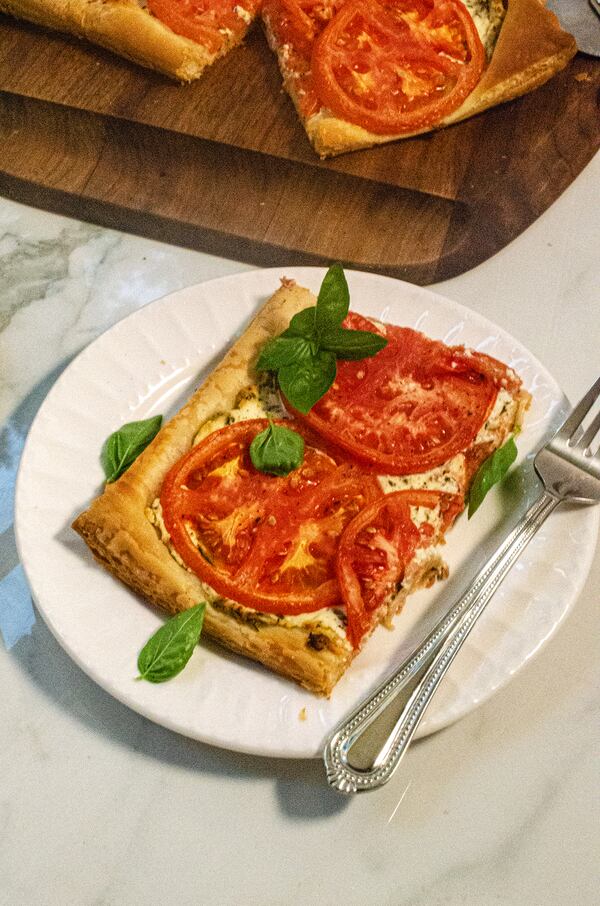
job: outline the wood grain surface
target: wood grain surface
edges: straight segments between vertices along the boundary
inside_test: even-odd
[[[579,55],[564,72],[532,94],[440,132],[322,162],[311,149],[288,98],[282,92],[277,66],[259,30],[194,85],[182,87],[93,46],[0,16],[0,189],[5,195],[85,219],[262,264],[338,261],[427,284],[464,271],[498,251],[538,217],[572,181],[600,145],[596,100],[600,79],[599,63]]]

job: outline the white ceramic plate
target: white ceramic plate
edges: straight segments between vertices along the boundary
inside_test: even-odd
[[[32,425],[17,478],[16,529],[20,554],[37,606],[58,641],[82,669],[113,696],[154,721],[190,737],[230,749],[271,756],[318,757],[327,733],[414,647],[537,492],[530,453],[563,417],[568,404],[554,380],[520,343],[476,313],[421,288],[384,277],[354,272],[348,274],[353,309],[384,320],[411,326],[450,343],[464,343],[495,356],[517,369],[534,398],[519,444],[523,463],[501,487],[495,489],[472,521],[463,516],[450,535],[445,551],[452,579],[411,597],[392,633],[380,627],[326,702],[252,663],[208,644],[199,645],[186,669],[175,679],[160,686],[135,681],[137,652],[161,623],[161,616],[95,564],[87,548],[70,527],[72,520],[101,489],[103,477],[98,454],[107,435],[125,422],[159,413],[173,414],[277,286],[282,273],[317,291],[325,271],[314,268],[285,268],[242,273],[186,289],[150,304],[117,324],[83,351],[56,382]],[[564,510],[553,515],[520,559],[454,663],[420,730],[422,736],[456,720],[499,689],[548,639],[573,604],[585,580],[593,554],[598,525],[598,509]]]

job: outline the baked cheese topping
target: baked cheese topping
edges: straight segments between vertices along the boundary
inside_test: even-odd
[[[206,438],[210,434],[219,429],[244,420],[270,418],[275,419],[288,419],[289,415],[282,403],[279,396],[274,377],[266,371],[256,386],[252,386],[240,392],[236,401],[236,406],[230,411],[218,413],[202,425],[194,438],[193,444],[195,445]]]
[[[260,418],[288,419],[289,415],[281,402],[274,376],[266,372],[256,384],[241,391],[232,410],[218,413],[202,425],[194,438],[194,446],[216,430],[241,421]],[[239,618],[257,628],[261,625],[281,625],[291,628],[301,628],[316,639],[323,635],[346,642],[346,618],[343,609],[325,608],[318,611],[295,615],[279,615],[261,612],[234,602],[227,602],[228,613],[233,607]],[[402,490],[433,490],[464,495],[466,483],[465,456],[459,453],[447,462],[427,472],[404,476],[378,476],[384,494]],[[500,389],[493,408],[475,440],[475,444],[496,440],[517,420],[519,404],[506,389]],[[426,561],[431,561],[432,566],[441,567],[442,561],[434,545],[417,550],[402,588],[408,594],[421,575],[421,568]],[[160,501],[158,497],[146,511],[146,516],[155,527],[161,540],[177,563],[188,570],[172,543],[164,522]],[[432,524],[435,538],[441,535],[441,514],[439,506],[434,508],[411,506],[411,517],[417,527],[426,522]],[[201,582],[207,601],[218,610],[223,599],[210,586]],[[188,526],[193,542],[199,545]]]
[[[242,7],[238,5],[234,7],[234,10],[240,19],[241,18],[248,26],[253,22],[253,17],[247,10]]]
[[[474,441],[475,445],[492,441],[496,439],[504,423],[514,424],[517,420],[517,414],[519,406],[518,402],[510,392],[503,388],[498,391],[495,403],[486,421],[478,433]]]
[[[460,494],[464,493],[466,477],[465,463],[463,454],[458,454],[445,463],[426,472],[403,476],[379,476],[379,481],[383,491],[387,493],[404,490],[432,490],[450,493]]]
[[[324,608],[320,610],[303,614],[293,615],[280,615],[261,612],[234,602],[227,602],[228,610],[233,606],[235,610],[246,622],[259,623],[265,625],[279,625],[291,627],[302,628],[308,631],[332,636],[336,636],[345,641],[346,637],[346,618],[343,610],[332,608]],[[179,565],[191,572],[185,565],[171,541],[169,533],[165,525],[160,501],[157,497],[151,507],[146,508],[146,516],[155,527],[161,540],[168,548],[170,554]],[[206,599],[209,604],[215,605],[224,600],[212,588],[197,577],[201,585]]]
[[[488,62],[492,56],[506,12],[504,0],[462,0],[472,19],[485,51]],[[300,98],[307,93],[301,82],[295,86],[292,60],[293,56],[292,48],[288,43],[278,44],[267,16],[262,18],[265,27],[269,44],[277,53],[285,82],[291,82],[294,86],[293,90]],[[420,92],[419,78],[413,73],[402,71],[404,92],[414,97],[418,96]],[[316,128],[320,120],[326,120],[335,115],[325,106],[309,117],[312,127]],[[355,72],[350,72],[360,88],[369,88],[370,84],[364,84],[371,79],[370,73],[366,75]],[[418,28],[416,13],[406,13],[403,18],[412,18],[412,26]],[[450,30],[446,25],[436,30],[442,35]]]
[[[462,0],[472,18],[487,55],[488,59],[491,57],[505,13],[504,5],[502,0]]]
[[[207,602],[219,611],[219,603],[227,607],[227,613],[232,609],[243,621],[257,628],[261,626],[278,625],[283,627],[301,629],[309,634],[309,642],[315,647],[320,647],[319,636],[325,636],[336,639],[349,646],[346,634],[346,619],[345,610],[338,608],[326,608],[316,611],[293,615],[280,615],[258,611],[233,601],[225,601],[212,588],[197,577]],[[423,566],[427,563],[434,574],[441,574],[443,570],[443,562],[436,548],[432,545],[426,548],[419,548],[411,561],[410,568],[403,582],[402,587],[406,595],[410,594],[415,584],[421,579]],[[171,555],[179,565],[191,572],[185,565],[172,543],[164,522],[160,501],[158,497],[146,511],[146,516],[158,532],[161,540],[167,547]],[[433,525],[435,533],[439,533],[441,516],[439,508],[411,507],[411,516],[417,526],[427,522]]]
[[[417,528],[427,523],[433,526],[436,535],[439,534],[441,527],[441,514],[439,506],[435,507],[423,507],[411,506],[410,508],[412,521]]]
[[[244,390],[239,395],[235,406],[231,411],[218,413],[202,425],[194,438],[194,444],[199,443],[216,430],[241,421],[259,418],[290,418],[279,397],[274,378],[267,372],[259,383]],[[324,608],[318,611],[294,615],[279,615],[260,612],[234,602],[227,602],[228,610],[233,606],[239,617],[254,625],[278,625],[301,628],[310,634],[332,636],[346,643],[346,619],[344,610],[333,608]],[[449,463],[449,469],[443,466],[421,475],[406,476],[380,477],[382,488],[387,493],[397,490],[411,488],[443,490],[460,493],[461,464],[457,461],[462,457],[456,457]],[[160,501],[158,497],[146,511],[146,516],[155,527],[162,541],[178,564],[188,570],[172,543],[164,521]],[[438,535],[441,525],[441,516],[439,508],[411,507],[411,515],[417,526],[429,521]],[[207,601],[218,609],[219,602],[223,600],[210,586],[202,582],[203,592]],[[436,554],[431,545],[415,563],[420,563]],[[408,594],[412,582],[402,586]],[[197,542],[188,526],[192,540],[198,546]],[[415,580],[420,570],[414,572]]]

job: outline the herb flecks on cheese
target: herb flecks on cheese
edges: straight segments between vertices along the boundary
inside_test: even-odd
[[[150,507],[146,507],[145,512],[146,517],[149,521],[156,529],[159,535],[161,542],[168,547],[170,553],[174,560],[182,567],[187,569],[181,558],[171,542],[171,538],[164,522],[161,504],[159,498],[156,498]]]
[[[265,372],[260,378],[258,382],[240,391],[233,407],[230,411],[217,413],[200,427],[194,438],[193,445],[197,444],[210,434],[219,429],[244,420],[273,418],[274,419],[288,419],[289,415],[281,402],[274,377],[270,372]]]
[[[425,524],[430,524],[434,529],[436,535],[439,535],[441,528],[441,514],[439,506],[434,507],[412,506],[410,508],[412,522],[418,528]]]
[[[227,412],[217,413],[203,424],[194,438],[195,445],[215,431],[221,428],[244,420],[269,417],[276,418],[290,418],[281,402],[276,384],[270,373],[266,373],[257,384],[243,389],[238,395],[234,408]],[[346,639],[346,622],[344,610],[327,608],[315,612],[290,616],[282,616],[259,612],[234,602],[223,602],[219,595],[203,583],[209,603],[214,607],[234,608],[237,617],[257,629],[262,625],[271,625],[275,623],[292,627],[301,627],[313,634],[333,635]],[[389,493],[397,490],[420,489],[438,490],[453,493],[463,493],[465,479],[464,456],[458,455],[444,465],[425,473],[407,476],[380,476],[379,480],[384,492]],[[172,557],[183,567],[183,562],[172,543],[164,522],[160,502],[157,498],[146,511],[147,518],[155,526],[161,540],[167,547]],[[412,507],[411,511],[417,525],[430,521],[439,535],[440,512],[439,508]],[[187,529],[194,544],[200,548],[198,540],[188,524]],[[437,553],[432,546],[427,549],[427,557],[436,557]],[[408,592],[412,583],[407,581],[403,587]]]
[[[280,615],[258,611],[235,602],[225,599],[218,598],[210,604],[217,610],[221,610],[253,628],[258,631],[263,627],[276,625],[289,628],[302,629],[307,635],[307,644],[318,649],[326,646],[328,638],[332,638],[339,642],[347,643],[346,634],[346,619],[345,612],[340,608],[325,608],[309,613],[293,615]],[[323,641],[318,640],[323,636]]]
[[[489,60],[491,56],[505,15],[505,9],[502,0],[464,0],[464,3],[472,18]]]
[[[225,612],[257,631],[266,626],[279,625],[303,630],[307,636],[307,644],[320,649],[331,643],[346,642],[346,616],[344,608],[324,608],[316,612],[294,615],[280,615],[261,612],[221,597],[203,582],[208,607]],[[240,392],[231,410],[216,413],[201,426],[194,438],[195,445],[220,428],[248,419],[288,419],[289,415],[281,402],[276,381],[271,372],[262,372],[258,381]],[[447,575],[447,567],[434,543],[442,543],[440,507],[429,508],[412,506],[411,515],[417,527],[429,522],[434,529],[433,544],[416,550],[397,591],[403,591],[394,610],[399,610],[406,595],[412,591],[415,585],[427,585]],[[378,480],[385,494],[405,490],[432,490],[465,496],[467,477],[465,457],[461,452],[445,463],[426,472],[403,476],[379,476]],[[475,438],[474,445],[505,440],[515,424],[520,423],[519,401],[507,390],[501,387],[491,412]],[[164,522],[160,500],[156,499],[145,515],[154,526],[161,540],[177,563],[187,569],[172,543]],[[200,549],[199,541],[188,526],[193,543]],[[392,604],[395,591],[385,605]]]
[[[464,454],[458,454],[445,463],[426,472],[403,476],[379,476],[380,485],[385,493],[390,493],[403,490],[432,490],[449,493],[460,494],[464,493],[466,477]]]
[[[326,646],[326,640],[319,637],[334,637],[346,641],[346,616],[343,608],[324,608],[318,611],[288,616],[260,612],[232,601],[221,598],[210,586],[202,582],[202,587],[209,606],[234,614],[236,618],[258,631],[263,626],[274,625],[301,628],[308,633],[308,644],[318,648]],[[157,497],[151,507],[146,508],[146,516],[156,529],[161,541],[168,549],[170,554],[179,565],[188,570],[172,543],[164,522],[160,501]],[[198,540],[187,525],[193,541],[198,545]]]
[[[505,425],[512,426],[517,420],[517,411],[519,406],[519,402],[510,392],[505,389],[501,388],[498,392],[495,403],[488,417],[476,437],[474,443],[475,445],[496,440],[499,432]]]

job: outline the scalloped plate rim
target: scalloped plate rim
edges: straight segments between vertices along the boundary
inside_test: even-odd
[[[252,739],[227,738],[205,727],[185,725],[156,706],[137,699],[136,695],[90,664],[88,655],[67,639],[35,573],[36,554],[27,531],[27,510],[25,484],[31,469],[30,462],[40,426],[78,371],[90,363],[124,331],[128,332],[137,321],[143,322],[154,317],[160,319],[171,309],[183,305],[196,294],[207,296],[214,301],[222,289],[245,290],[237,317],[233,319],[234,336],[256,307],[259,300],[273,292],[282,274],[316,286],[326,270],[322,268],[291,267],[249,271],[218,278],[177,291],[147,304],[114,324],[83,349],[58,378],[41,406],[31,427],[18,470],[15,507],[15,531],[18,550],[38,609],[53,634],[72,659],[93,679],[114,697],[139,713],[172,730],[210,744],[252,754],[296,758],[319,757],[320,746],[269,745]],[[384,276],[347,270],[349,283],[382,283],[400,298],[392,305],[410,304],[409,296],[461,317],[461,330],[464,321],[480,330],[492,330],[500,340],[525,354],[529,363],[541,374],[564,406],[565,399],[556,382],[543,366],[518,340],[483,316],[430,290]],[[557,621],[534,647],[536,654],[553,634],[572,606],[582,588],[593,558],[600,513],[595,509],[588,521],[588,539],[577,567],[576,581],[570,590],[569,602]],[[420,736],[437,731],[480,705],[508,682],[529,658],[528,653],[516,668],[485,689],[477,699],[467,702],[455,713],[450,709],[433,712],[426,725],[422,725]],[[274,683],[287,682],[271,675]],[[350,711],[356,703],[350,702],[345,710]],[[205,350],[205,358],[210,358],[210,350]],[[323,729],[323,736],[333,727]],[[250,298],[254,305],[247,306]]]

